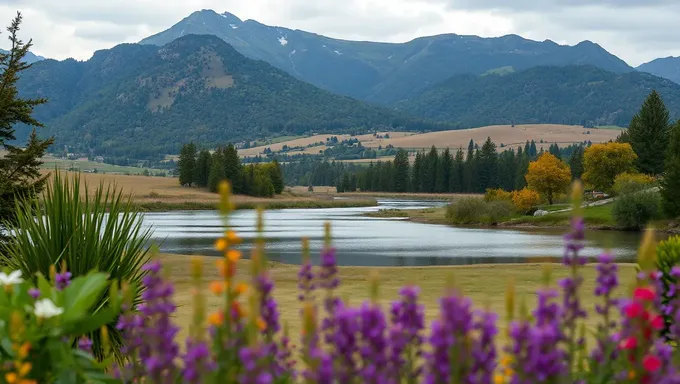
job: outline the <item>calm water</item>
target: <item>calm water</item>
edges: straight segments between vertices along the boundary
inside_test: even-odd
[[[363,213],[385,208],[418,209],[441,206],[442,202],[390,200],[381,200],[378,207],[318,209],[289,209],[266,211],[265,216],[265,235],[267,239],[267,253],[270,260],[288,263],[300,263],[301,237],[309,237],[313,255],[319,254],[323,240],[323,222],[330,221],[339,264],[344,265],[379,266],[407,266],[523,262],[530,258],[558,257],[562,255],[562,230],[525,230],[456,228],[440,225],[415,223],[399,219],[371,218],[362,216]],[[215,239],[223,232],[222,222],[217,213],[204,211],[179,211],[162,213],[149,213],[144,215],[144,225],[151,225],[154,229],[154,241],[160,243],[161,252],[185,254],[218,255],[212,248]],[[586,255],[594,257],[605,248],[611,248],[615,255],[622,260],[634,260],[641,234],[635,233],[608,231],[589,231]],[[230,223],[244,240],[243,250],[250,248],[254,237],[255,211],[243,210],[230,216]]]

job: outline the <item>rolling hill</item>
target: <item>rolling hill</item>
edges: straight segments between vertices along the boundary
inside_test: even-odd
[[[659,58],[641,65],[636,68],[639,71],[645,72],[669,79],[680,85],[680,57],[667,57],[665,58]]]
[[[214,35],[224,40],[245,56],[265,61],[301,79],[332,92],[379,103],[388,104],[410,97],[414,93],[457,74],[466,73],[479,74],[499,70],[521,70],[541,65],[592,65],[617,73],[634,70],[620,59],[593,42],[585,41],[573,46],[560,45],[548,40],[541,42],[529,40],[516,35],[490,38],[449,34],[419,38],[405,43],[360,42],[335,39],[304,31],[265,25],[253,20],[243,21],[236,16],[227,12],[219,14],[211,10],[201,10],[193,13],[168,29],[140,41],[140,43],[161,46],[187,34],[201,34]]]
[[[499,124],[523,124],[546,123],[585,125],[589,126],[604,125],[628,126],[631,118],[651,91],[655,89],[661,94],[673,118],[680,118],[680,85],[669,80],[641,72],[614,73],[590,66],[566,66],[560,67],[542,66],[503,75],[492,75],[480,76],[471,74],[454,76],[418,94],[411,99],[394,104],[403,112],[429,119],[455,121],[465,127],[472,127]]]
[[[214,143],[254,138],[284,132],[299,134],[311,131],[322,132],[346,132],[391,124],[401,116],[387,109],[371,106],[347,97],[335,95],[299,80],[264,62],[246,58],[222,40],[212,36],[187,35],[160,48],[149,45],[123,44],[108,50],[98,51],[86,62],[45,60],[37,63],[21,77],[19,88],[24,96],[43,96],[52,101],[36,108],[36,117],[48,127],[43,133],[56,135],[58,148],[69,145],[80,151],[93,150],[98,154],[143,158],[177,152],[181,144],[192,140],[199,143]]]

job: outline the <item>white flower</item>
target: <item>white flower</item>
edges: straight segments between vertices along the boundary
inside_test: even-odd
[[[35,303],[35,308],[34,312],[37,317],[42,318],[49,318],[60,315],[64,312],[63,308],[57,307],[50,299],[46,298],[41,300],[40,300]]]
[[[14,285],[19,284],[23,282],[23,280],[21,277],[22,273],[21,270],[12,271],[9,275],[4,272],[0,272],[0,285],[5,286],[5,287]]]

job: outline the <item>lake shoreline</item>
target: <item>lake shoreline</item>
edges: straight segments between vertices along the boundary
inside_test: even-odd
[[[356,200],[352,199],[334,200],[323,199],[303,200],[283,200],[273,199],[269,201],[259,199],[256,201],[251,201],[235,202],[235,210],[254,209],[261,207],[266,210],[285,209],[313,209],[336,208],[374,207],[378,205],[377,200]],[[193,201],[189,200],[183,201],[175,201],[171,202],[158,200],[154,201],[135,201],[133,198],[132,206],[142,212],[170,212],[188,210],[212,211],[217,209],[218,202]]]

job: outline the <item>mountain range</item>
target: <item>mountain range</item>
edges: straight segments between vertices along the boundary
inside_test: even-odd
[[[668,57],[664,58],[659,58],[641,65],[637,67],[637,70],[650,73],[662,77],[666,78],[680,84],[680,57]]]
[[[41,56],[35,54],[29,51],[24,57],[24,61],[29,64],[39,61],[44,60],[45,58]],[[9,53],[8,52],[7,50],[0,49],[0,53],[5,54]]]
[[[161,46],[185,34],[205,34],[214,35],[224,40],[245,56],[265,61],[303,80],[332,92],[387,105],[408,98],[415,91],[419,91],[457,74],[467,73],[480,74],[501,68],[519,70],[541,65],[592,65],[617,73],[632,71],[633,68],[595,43],[585,41],[573,46],[560,45],[548,40],[539,42],[512,35],[494,38],[449,34],[419,38],[405,43],[385,43],[350,41],[331,38],[304,31],[265,25],[253,20],[243,21],[236,16],[227,12],[219,14],[211,10],[201,10],[193,13],[167,30],[144,39],[139,43]]]
[[[640,72],[589,40],[573,46],[528,40],[515,35],[492,38],[448,34],[421,38],[401,44],[338,40],[303,31],[265,25],[252,20],[243,21],[231,14],[204,10],[196,12],[165,31],[142,40],[139,44],[122,44],[110,49],[98,51],[87,61],[45,59],[35,63],[20,79],[19,89],[24,96],[49,98],[49,103],[36,108],[36,117],[48,126],[44,133],[56,135],[58,145],[67,144],[80,151],[93,150],[96,154],[148,158],[176,152],[182,143],[190,141],[212,145],[217,142],[259,139],[275,134],[346,133],[386,128],[422,131],[472,127],[490,124],[555,123],[626,126],[652,88],[660,92],[674,117],[680,117],[680,85],[664,78]],[[646,70],[672,76],[673,60],[650,64]]]

